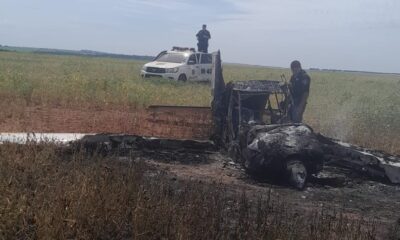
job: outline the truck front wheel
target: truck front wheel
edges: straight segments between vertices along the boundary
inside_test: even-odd
[[[299,190],[303,190],[306,184],[307,176],[307,170],[303,162],[299,160],[295,159],[294,159],[287,161],[286,166],[286,168],[287,178],[291,186],[292,186]]]
[[[185,74],[181,74],[180,76],[179,74],[178,81],[182,82],[186,82],[187,80],[187,78]]]

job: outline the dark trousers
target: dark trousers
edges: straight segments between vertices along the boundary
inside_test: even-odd
[[[198,52],[208,53],[208,44],[206,43],[202,43],[200,42],[197,44],[198,48]]]
[[[307,103],[308,93],[306,93],[302,98],[298,100],[294,100],[294,104],[290,107],[289,112],[290,117],[292,122],[295,123],[302,123],[303,119],[303,115],[305,111]]]

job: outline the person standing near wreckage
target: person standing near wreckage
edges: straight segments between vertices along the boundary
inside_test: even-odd
[[[290,81],[290,91],[292,98],[292,105],[289,110],[289,115],[292,122],[297,123],[301,123],[303,119],[303,115],[305,110],[309,93],[311,79],[309,75],[303,70],[299,61],[296,60],[291,63],[290,67],[292,72],[292,75]]]
[[[202,29],[196,35],[196,36],[198,40],[198,50],[199,52],[208,53],[208,42],[211,37],[210,32],[206,29],[207,27],[207,25],[203,24]]]

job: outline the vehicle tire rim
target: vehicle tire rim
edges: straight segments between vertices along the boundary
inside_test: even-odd
[[[185,82],[187,81],[185,80],[187,80],[185,75],[181,74],[183,75],[181,75],[178,77],[178,81]]]
[[[287,163],[287,170],[288,174],[289,182],[292,186],[300,190],[304,189],[306,183],[307,177],[307,170],[303,163],[302,162],[297,160],[295,161],[292,160]]]

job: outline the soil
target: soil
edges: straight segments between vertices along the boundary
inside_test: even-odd
[[[120,133],[147,136],[165,137],[177,139],[195,139],[199,140],[208,139],[211,127],[211,112],[209,108],[187,107],[169,107],[157,106],[146,109],[132,111],[124,110],[72,109],[48,107],[25,107],[16,110],[12,108],[4,108],[0,115],[0,132],[33,132],[56,133]]]
[[[213,184],[222,184],[235,191],[246,192],[246,194],[255,196],[271,194],[276,199],[283,201],[297,212],[301,213],[324,209],[330,211],[342,214],[351,219],[374,221],[376,228],[377,226],[378,237],[386,235],[389,228],[393,227],[396,222],[400,219],[400,186],[383,183],[366,179],[362,176],[332,167],[326,167],[317,178],[311,180],[303,191],[296,190],[288,186],[281,182],[276,182],[266,179],[256,179],[247,174],[240,164],[234,162],[224,154],[220,153],[213,153],[201,158],[208,160],[201,162],[190,163],[183,161],[174,161],[166,159],[161,160],[158,158],[146,158],[148,163],[171,174],[171,178],[184,180],[197,181]]]

